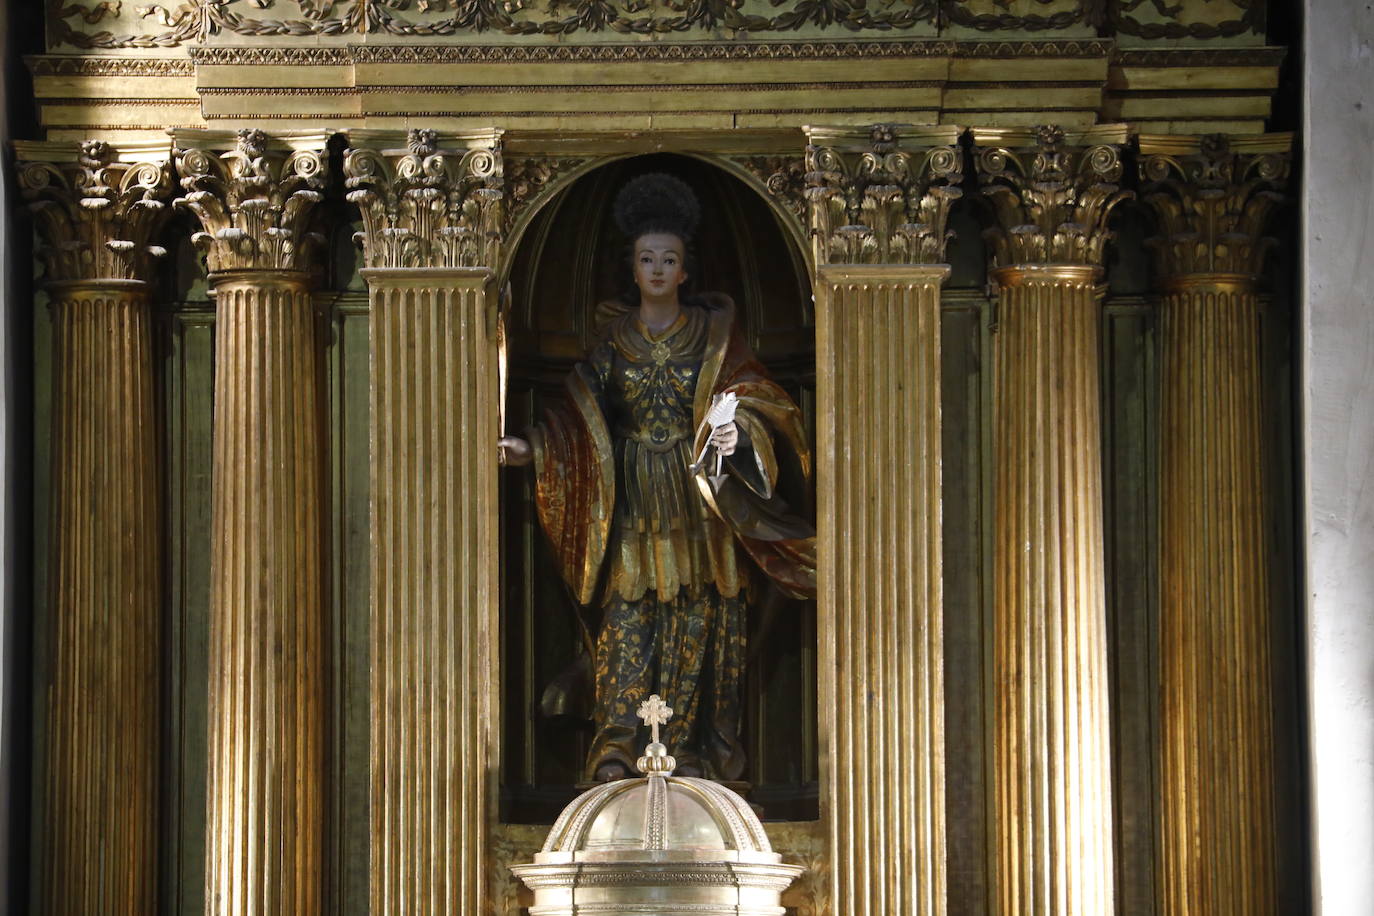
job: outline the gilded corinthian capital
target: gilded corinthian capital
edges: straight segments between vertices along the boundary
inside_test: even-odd
[[[42,241],[37,253],[45,261],[47,281],[106,280],[150,280],[155,260],[166,252],[150,242],[170,210],[166,205],[173,191],[167,146],[133,146],[118,150],[104,141],[92,140],[79,144],[35,142],[17,142],[19,188],[34,216]]]
[[[974,131],[978,177],[985,196],[993,208],[997,224],[985,232],[997,267],[1027,264],[1071,264],[1101,266],[1105,244],[1113,235],[1106,226],[1113,207],[1133,194],[1119,189],[1123,168],[1119,149],[1127,140],[1126,126],[1106,125],[1068,133],[1057,126],[1009,129],[979,129]]]
[[[1158,218],[1159,234],[1146,243],[1154,250],[1160,274],[1167,277],[1218,273],[1255,276],[1260,272],[1264,256],[1275,240],[1263,236],[1269,215],[1281,199],[1290,169],[1292,133],[1243,137],[1212,135],[1197,137],[1141,136],[1139,168],[1143,200],[1150,205]]]
[[[459,267],[496,266],[503,235],[503,162],[499,131],[486,131],[445,138],[443,148],[436,130],[410,130],[407,135],[369,131],[352,131],[344,165],[348,200],[360,206],[365,230],[356,236],[363,248],[367,268]]]
[[[211,273],[238,270],[303,270],[307,266],[309,250],[323,238],[307,229],[314,206],[322,199],[328,165],[325,134],[293,135],[277,139],[255,128],[234,133],[202,131],[176,133],[176,164],[184,194],[174,202],[195,214],[203,228],[191,240],[205,251]]]
[[[806,195],[809,202],[811,234],[818,264],[933,264],[945,261],[948,214],[953,201],[961,196],[963,154],[956,145],[960,129],[954,126],[899,128],[892,125],[876,125],[865,130],[809,128],[806,161]]]

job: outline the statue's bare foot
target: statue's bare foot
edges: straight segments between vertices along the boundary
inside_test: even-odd
[[[622,762],[612,760],[600,764],[595,771],[595,781],[600,782],[609,782],[627,778],[629,774],[627,768]]]

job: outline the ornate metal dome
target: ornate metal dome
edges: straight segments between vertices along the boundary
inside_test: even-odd
[[[641,707],[640,715],[652,729],[652,741],[637,764],[644,777],[612,781],[583,793],[564,810],[532,864],[512,866],[513,872],[536,894],[530,916],[578,916],[582,914],[729,916],[783,916],[780,895],[803,870],[801,866],[785,865],[772,850],[764,829],[746,802],[735,793],[709,780],[670,776],[676,762],[658,740],[658,728],[673,712],[655,695]]]

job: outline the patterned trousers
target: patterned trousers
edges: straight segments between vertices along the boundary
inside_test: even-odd
[[[745,756],[740,739],[740,688],[745,646],[746,596],[724,598],[710,585],[692,595],[684,587],[671,600],[663,601],[652,590],[634,602],[614,596],[607,603],[596,649],[596,736],[588,757],[587,777],[590,781],[601,764],[619,760],[632,773],[648,734],[637,715],[640,704],[652,694],[658,693],[674,711],[661,738],[681,768],[694,766],[710,779],[737,780],[743,775]]]

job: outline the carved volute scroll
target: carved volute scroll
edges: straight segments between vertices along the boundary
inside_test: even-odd
[[[35,218],[42,242],[37,251],[44,262],[48,282],[105,279],[150,280],[156,262],[166,251],[150,242],[169,213],[167,205],[173,188],[167,146],[117,149],[101,140],[84,141],[75,152],[52,144],[16,143],[19,160],[18,173],[21,192]]]
[[[395,133],[352,131],[344,168],[348,199],[360,207],[365,229],[358,235],[367,268],[448,267],[496,266],[503,236],[503,159],[499,131],[476,132],[445,139],[442,149],[437,131],[426,129],[410,129],[400,147]]]
[[[1230,138],[1222,134],[1197,137],[1141,136],[1139,169],[1142,199],[1153,208],[1159,223],[1159,235],[1146,242],[1155,254],[1159,272],[1164,277],[1220,273],[1255,276],[1260,273],[1265,255],[1276,242],[1264,235],[1269,215],[1281,200],[1290,170],[1292,134],[1279,134],[1248,138]]]
[[[206,252],[210,273],[238,270],[302,271],[308,266],[311,249],[324,239],[308,229],[313,209],[323,196],[328,165],[324,134],[293,135],[269,138],[262,130],[246,129],[233,134],[218,132],[178,132],[176,136],[176,165],[184,195],[174,202],[196,214],[203,229],[191,239]]]
[[[994,211],[996,225],[985,232],[996,267],[1030,264],[1076,264],[1101,266],[1105,244],[1112,236],[1107,224],[1113,207],[1134,195],[1119,188],[1123,170],[1119,147],[1128,139],[1125,126],[1106,125],[1070,134],[1055,125],[1026,129],[981,129],[974,132],[978,176],[982,191]]]
[[[951,205],[961,194],[963,154],[956,144],[960,129],[955,126],[900,128],[890,125],[876,125],[864,131],[813,128],[809,130],[806,163],[806,195],[810,205],[811,232],[817,264],[943,264],[949,232],[946,227]]]

